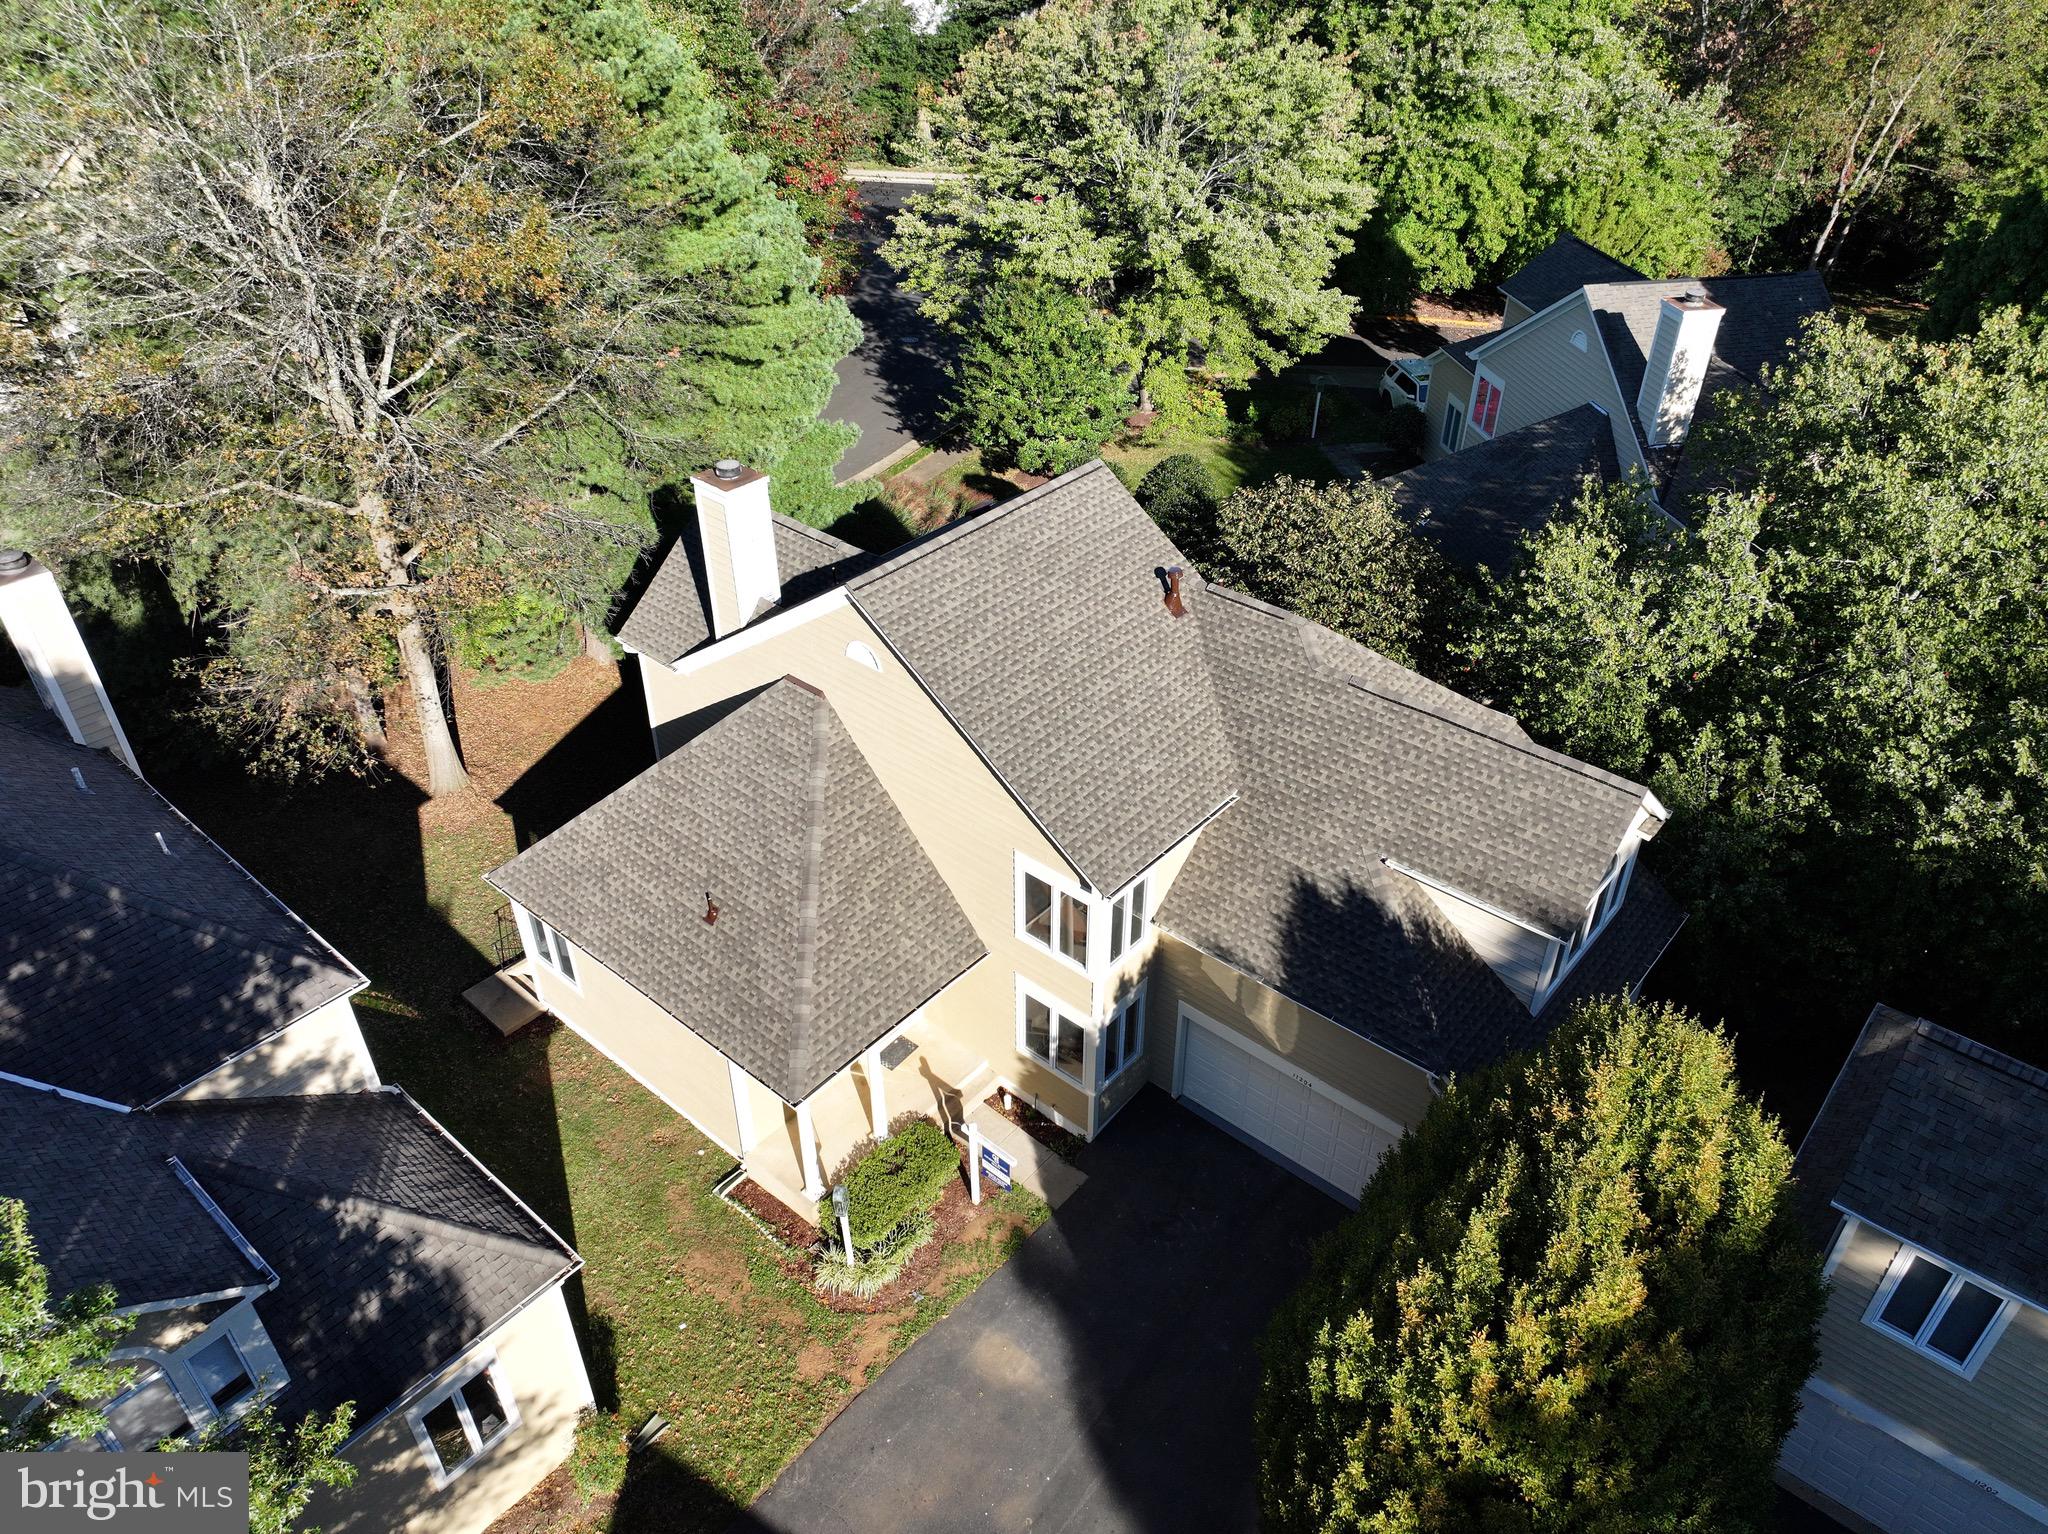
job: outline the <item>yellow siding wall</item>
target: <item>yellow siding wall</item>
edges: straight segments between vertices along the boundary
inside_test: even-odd
[[[1590,402],[1607,411],[1618,461],[1623,470],[1643,466],[1624,404],[1613,378],[1593,316],[1582,295],[1489,349],[1477,362],[1501,385],[1503,393],[1495,437]],[[1574,331],[1586,332],[1587,350],[1579,351],[1569,340]],[[1482,439],[1468,430],[1466,445]]]
[[[592,957],[571,944],[578,986],[573,988],[545,964],[529,962],[541,1004],[605,1052],[723,1148],[738,1157],[741,1153],[729,1073],[724,1057],[706,1041]]]
[[[577,1415],[593,1397],[560,1288],[534,1302],[485,1345],[496,1350],[499,1376],[522,1420],[510,1436],[446,1487],[436,1490],[429,1465],[404,1411],[397,1411],[363,1436],[344,1456],[359,1469],[356,1483],[344,1492],[319,1492],[304,1519],[329,1534],[480,1534],[566,1458],[572,1446]]]
[[[1161,935],[1155,921],[1149,921],[1141,942],[1128,949],[1105,979],[1103,1012],[1106,1017],[1141,983],[1149,984],[1151,974],[1156,970]],[[1098,1125],[1131,1099],[1152,1076],[1156,998],[1149,988],[1145,999],[1145,1059],[1108,1084],[1100,1095],[1097,1112]],[[1189,837],[1172,849],[1147,875],[1147,903],[1154,914],[1161,908],[1199,837]],[[1162,1079],[1170,1086],[1170,1075]]]
[[[1258,1041],[1337,1090],[1406,1127],[1416,1123],[1436,1095],[1425,1072],[1325,1018],[1301,1008],[1259,982],[1169,936],[1162,936],[1155,953],[1148,996],[1148,1056],[1152,1080],[1170,1090],[1173,1082],[1179,1009],[1183,1002],[1213,1020]]]
[[[1836,1268],[1821,1331],[1822,1358],[1818,1376],[2037,1500],[2048,1501],[2048,1316],[2030,1307],[2021,1307],[1971,1379],[1965,1379],[1862,1320],[1901,1243],[1864,1225],[1850,1239]]]
[[[380,1083],[349,999],[344,996],[319,1008],[269,1040],[205,1076],[180,1095],[189,1100],[374,1090]]]
[[[1014,974],[1020,974],[1084,1021],[1094,1015],[1094,989],[1089,979],[1058,958],[1016,936],[1015,853],[1060,872],[1065,861],[857,610],[844,605],[825,609],[798,627],[726,653],[686,676],[642,658],[642,678],[658,740],[661,725],[790,674],[822,690],[992,956],[927,1007],[927,1017],[988,1060],[998,1075],[1079,1124],[1087,1119],[1087,1096],[1016,1049]],[[857,641],[881,658],[880,673],[844,653]]]

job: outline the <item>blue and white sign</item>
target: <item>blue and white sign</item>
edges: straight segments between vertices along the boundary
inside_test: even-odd
[[[990,1142],[983,1140],[980,1149],[980,1165],[982,1174],[1000,1188],[1009,1189],[1012,1185],[1012,1163]]]

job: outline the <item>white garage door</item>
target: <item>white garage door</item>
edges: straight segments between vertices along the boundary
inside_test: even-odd
[[[1398,1137],[1389,1128],[1370,1119],[1315,1079],[1278,1062],[1277,1058],[1191,1011],[1183,1011],[1182,1095],[1299,1169],[1354,1202],[1382,1156]]]

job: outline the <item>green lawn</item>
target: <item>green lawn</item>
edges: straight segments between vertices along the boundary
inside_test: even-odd
[[[1178,453],[1192,454],[1206,466],[1215,480],[1219,494],[1226,496],[1241,486],[1261,484],[1281,474],[1320,480],[1333,477],[1334,470],[1313,442],[1279,443],[1270,446],[1262,442],[1233,440],[1221,433],[1199,429],[1149,432],[1144,441],[1108,446],[1102,456],[1133,485],[1158,461]]]
[[[521,1529],[720,1530],[878,1369],[994,1269],[1045,1210],[1027,1195],[1002,1207],[990,1228],[946,1253],[942,1292],[877,1316],[840,1315],[820,1305],[756,1228],[711,1191],[731,1159],[569,1031],[540,1023],[505,1041],[460,1003],[460,991],[493,968],[497,897],[479,877],[527,839],[643,765],[646,735],[637,694],[606,692],[587,662],[554,684],[515,683],[466,694],[465,748],[487,791],[454,806],[427,806],[403,777],[283,795],[218,773],[164,784],[169,794],[373,978],[355,1004],[384,1079],[402,1085],[581,1250],[588,1268],[571,1296],[599,1397],[630,1429],[657,1410],[674,1425],[633,1475],[615,1507],[588,1506],[570,1489],[518,1522]],[[517,717],[514,744],[502,745],[495,725]]]

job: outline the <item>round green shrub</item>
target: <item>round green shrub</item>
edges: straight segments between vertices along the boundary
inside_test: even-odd
[[[1405,456],[1420,458],[1424,451],[1427,426],[1427,418],[1424,411],[1412,405],[1403,404],[1395,407],[1387,416],[1385,430],[1385,441],[1392,450]]]
[[[1192,558],[1213,538],[1213,522],[1221,498],[1212,474],[1198,458],[1182,452],[1160,460],[1138,483],[1135,497],[1170,539]]]

